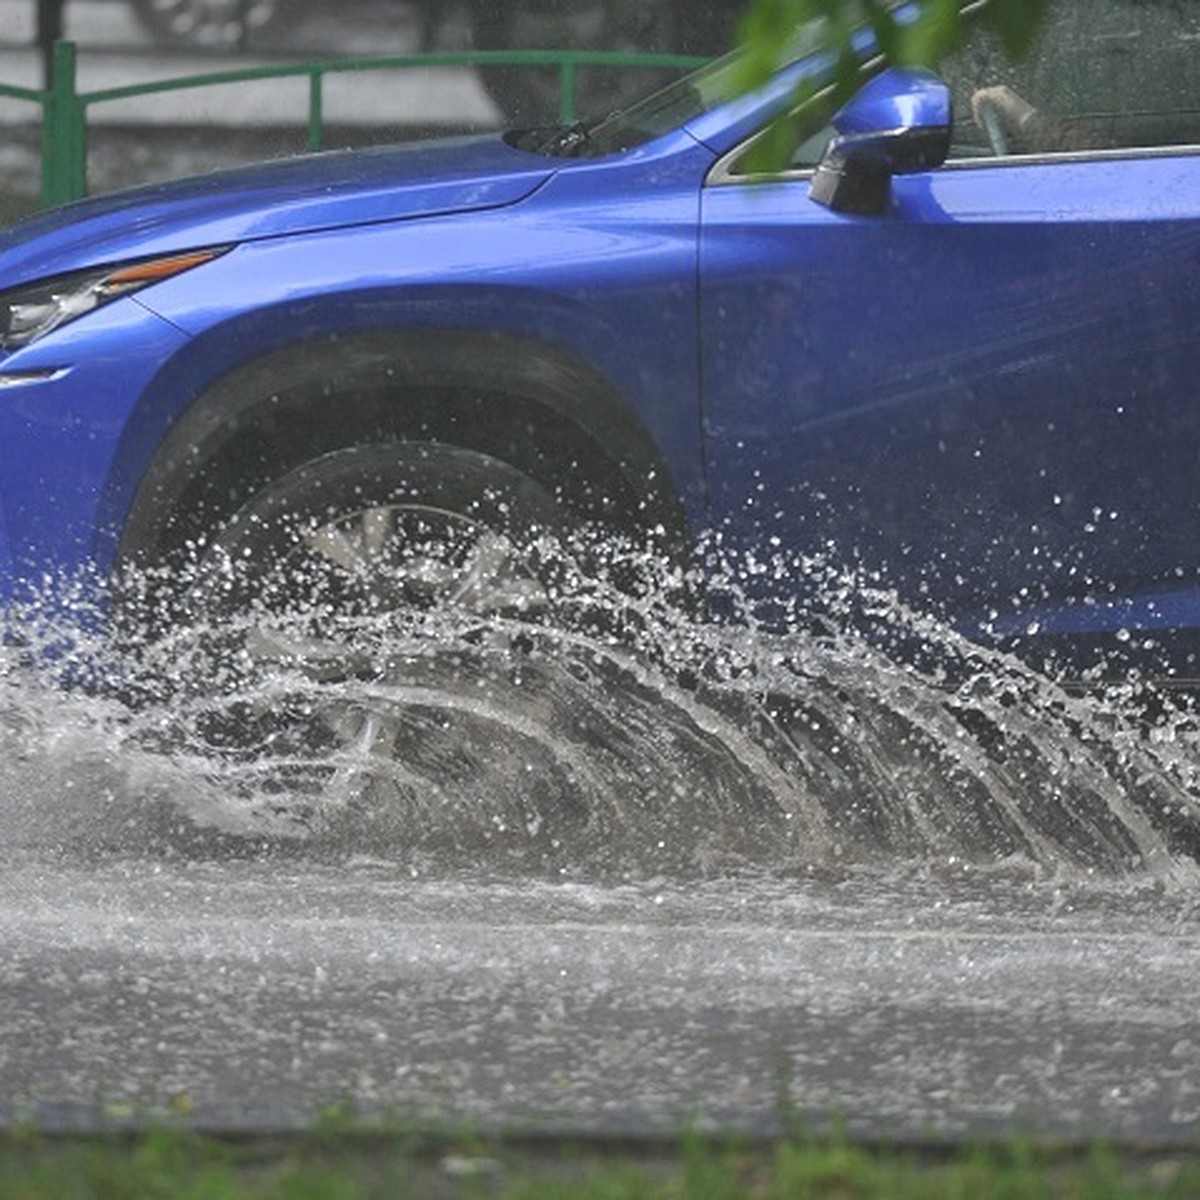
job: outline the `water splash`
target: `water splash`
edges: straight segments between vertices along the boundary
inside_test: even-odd
[[[1077,877],[1143,877],[1193,889],[1200,850],[1200,735],[1187,709],[1174,710],[1151,726],[1119,696],[1074,697],[1003,653],[981,649],[878,592],[839,579],[782,634],[743,619],[719,623],[698,618],[654,589],[635,595],[594,581],[586,619],[562,629],[436,613],[348,618],[315,634],[311,613],[294,624],[233,623],[144,642],[115,662],[111,646],[28,611],[12,617],[0,696],[1,780],[15,840],[176,853],[196,845],[303,846],[321,853],[371,852],[423,864],[489,861],[534,870],[686,871],[708,874],[746,865],[782,868],[873,863],[1008,864]],[[99,689],[61,683],[98,677],[117,684]]]

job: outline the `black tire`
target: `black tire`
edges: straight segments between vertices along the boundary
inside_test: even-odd
[[[216,51],[247,48],[278,28],[282,21],[284,5],[282,0],[133,0],[134,11],[145,28],[156,40],[169,44]]]
[[[465,748],[498,745],[518,727],[523,753],[537,753],[530,736],[544,702],[542,688],[530,685],[530,671],[561,672],[557,642],[548,644],[535,666],[523,666],[567,583],[562,541],[573,524],[566,510],[537,482],[490,456],[438,443],[395,442],[340,449],[295,468],[253,495],[203,553],[187,602],[197,632],[187,671],[194,690],[175,705],[181,745],[222,762],[221,791],[306,830],[335,813],[412,809],[437,788],[437,774]],[[562,788],[544,803],[563,816]]]
[[[601,539],[543,485],[493,456],[437,442],[395,441],[337,450],[293,468],[249,497],[202,551],[184,607],[194,621],[164,641],[166,654],[153,656],[165,681],[148,726],[150,748],[197,766],[217,799],[198,816],[201,823],[259,838],[319,838],[323,846],[458,856],[471,863],[510,852],[523,864],[609,850],[618,821],[636,821],[661,810],[634,786],[645,778],[647,738],[657,750],[664,720],[671,722],[667,742],[703,756],[705,743],[686,705],[664,719],[661,692],[643,676],[639,640],[593,630],[593,616],[625,613],[623,583],[594,572],[621,539]],[[665,805],[682,801],[673,782],[660,798]],[[363,549],[376,568],[357,571]]]
[[[684,40],[675,0],[641,0],[640,4],[621,0],[477,0],[473,7],[474,41],[478,48],[488,50],[570,49],[657,52],[678,52]],[[551,67],[485,67],[481,72],[484,83],[509,127],[524,128],[558,123],[561,119],[559,70]],[[675,77],[679,72],[636,69],[583,68],[577,74],[573,118],[598,118],[625,107]]]

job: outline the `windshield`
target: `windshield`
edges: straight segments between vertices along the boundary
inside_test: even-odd
[[[682,126],[734,98],[745,89],[745,59],[739,49],[711,62],[629,107],[592,122],[581,122],[574,125],[521,131],[511,134],[509,141],[520,148],[559,157],[596,157],[630,150]],[[789,61],[795,61],[823,45],[826,22],[821,18],[806,23],[798,32]]]
[[[742,55],[735,51],[692,73],[626,109],[609,115],[588,127],[585,154],[600,155],[626,150],[669,132],[733,98],[742,87]]]

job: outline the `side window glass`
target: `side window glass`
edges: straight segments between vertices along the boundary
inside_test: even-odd
[[[1145,148],[1200,143],[1200,0],[1056,0],[1034,48],[1020,63],[1009,63],[987,31],[977,30],[960,53],[943,65],[942,73],[952,88],[956,125],[952,159],[1008,153],[1042,154],[1097,149]]]
[[[820,161],[826,146],[835,133],[834,126],[824,118],[825,108],[819,111],[801,112],[797,115],[800,130],[799,141],[792,153],[787,169],[795,171],[815,168]],[[728,172],[732,176],[749,175],[753,172],[752,157],[744,153],[729,164]]]
[[[828,123],[820,126],[801,140],[792,154],[790,166],[794,170],[815,168],[819,163],[827,145],[836,132],[832,124]]]

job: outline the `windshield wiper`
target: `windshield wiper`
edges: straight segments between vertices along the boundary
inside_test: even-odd
[[[590,131],[588,125],[581,121],[555,129],[542,148],[544,153],[567,157],[573,156],[590,140]]]
[[[569,157],[578,153],[590,140],[590,127],[582,121],[571,124],[548,127],[539,127],[520,131],[509,135],[510,144],[522,149],[545,155]]]

